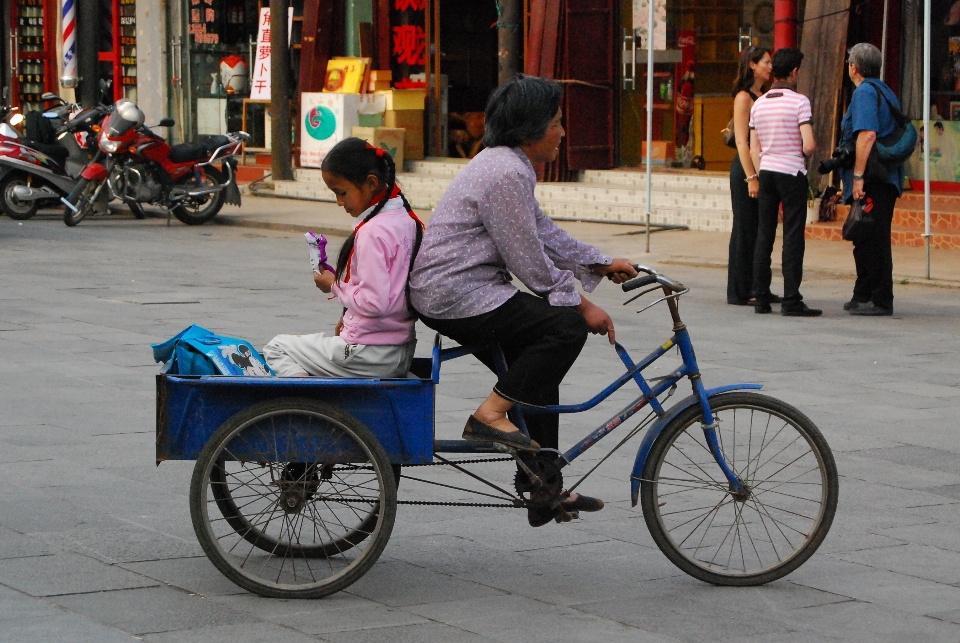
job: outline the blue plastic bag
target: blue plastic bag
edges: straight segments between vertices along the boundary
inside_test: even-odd
[[[268,376],[276,376],[264,359],[250,343],[241,339],[221,336],[197,325],[191,325],[167,341],[152,345],[155,362],[165,362],[163,372],[171,374],[190,375]]]

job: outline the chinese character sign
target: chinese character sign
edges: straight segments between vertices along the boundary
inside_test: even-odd
[[[426,66],[427,48],[425,28],[425,0],[391,0],[392,45],[391,50],[391,64],[395,88],[423,87],[423,81],[411,81],[410,76],[424,71]]]
[[[271,36],[270,13],[269,7],[263,7],[260,13],[259,20],[257,44],[254,58],[251,62],[252,66],[252,81],[250,99],[255,100],[270,100],[271,78]],[[293,8],[288,8],[288,39],[292,31]]]
[[[650,30],[648,25],[649,15],[649,0],[633,0],[633,26],[640,38],[638,42],[638,48],[646,49]],[[666,0],[652,0],[654,4],[653,46],[654,50],[666,50]]]

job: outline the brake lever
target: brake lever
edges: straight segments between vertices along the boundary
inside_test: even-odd
[[[643,291],[629,299],[622,304],[625,306],[634,301],[644,295],[653,291],[661,289],[661,287],[658,283],[658,285]]]

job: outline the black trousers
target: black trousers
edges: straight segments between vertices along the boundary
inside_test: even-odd
[[[759,226],[753,265],[753,294],[760,300],[769,293],[772,278],[771,259],[776,233],[780,205],[784,206],[782,265],[784,284],[783,302],[787,305],[796,304],[803,300],[799,290],[802,279],[802,271],[805,246],[804,230],[806,217],[806,206],[808,187],[807,178],[802,172],[794,176],[783,173],[768,171],[759,171]]]
[[[753,293],[753,262],[758,231],[759,205],[758,199],[750,198],[746,180],[746,176],[738,154],[731,163],[730,182],[732,213],[732,227],[729,245],[727,293],[727,302],[731,304],[745,304]]]
[[[494,391],[508,400],[539,406],[559,404],[559,384],[578,357],[587,338],[588,330],[585,318],[572,307],[551,306],[547,300],[520,291],[497,309],[474,317],[450,320],[433,319],[421,315],[421,319],[427,326],[465,346],[485,347],[494,343],[500,343],[509,369],[495,384]],[[531,438],[546,448],[558,448],[559,415],[555,414],[525,414],[524,418]],[[488,350],[478,350],[474,355],[495,373],[493,361]]]
[[[853,244],[853,253],[857,274],[853,295],[853,300],[860,302],[872,301],[876,306],[889,309],[893,307],[893,268],[891,242],[891,224],[896,201],[899,195],[896,187],[889,183],[867,183],[864,188],[867,197],[873,200],[873,208],[871,212],[874,222],[867,233]]]

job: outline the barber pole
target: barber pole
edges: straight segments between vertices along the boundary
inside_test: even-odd
[[[63,76],[77,77],[76,42],[76,21],[75,0],[64,0],[62,7],[62,23],[63,27],[62,40],[63,62]]]

